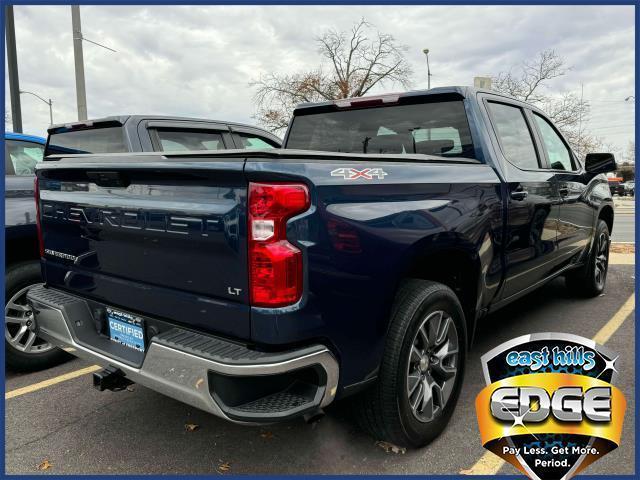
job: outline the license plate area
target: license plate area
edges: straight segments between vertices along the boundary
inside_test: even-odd
[[[110,308],[107,308],[107,319],[109,336],[110,340],[131,350],[143,353],[145,352],[145,336],[144,319],[135,315]]]

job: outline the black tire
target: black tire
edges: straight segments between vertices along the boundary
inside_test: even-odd
[[[19,327],[15,324],[7,324],[6,320],[7,314],[7,306],[14,296],[28,287],[42,283],[41,269],[39,261],[28,261],[8,266],[6,271],[5,280],[5,350],[6,367],[15,371],[32,371],[39,370],[53,366],[72,358],[70,354],[58,348],[49,345],[40,339],[35,340],[33,349],[22,351],[10,343],[7,336],[17,336],[14,331]],[[16,301],[22,304],[24,293]],[[42,350],[38,352],[38,346]]]
[[[374,438],[405,447],[415,448],[427,445],[443,431],[449,420],[457,402],[463,380],[467,346],[467,335],[463,310],[457,297],[449,287],[435,282],[413,279],[404,282],[398,292],[393,309],[382,361],[376,383],[353,400],[354,415],[361,427]],[[437,371],[412,370],[412,351],[422,337],[418,338],[420,327],[443,311],[452,321],[457,337],[457,353],[449,358],[454,358],[457,369],[451,383],[444,387],[438,387],[441,393],[439,397],[442,403],[436,413],[437,396],[432,388],[425,388],[429,380],[423,383],[423,391],[430,391],[433,401],[430,419],[418,419],[424,413],[411,408],[410,378],[424,374],[434,381]],[[417,368],[437,368],[436,362],[423,366],[421,359]],[[440,337],[439,328],[443,327],[441,315],[435,337]],[[447,400],[442,400],[445,387],[448,392]],[[422,383],[419,376],[413,385]]]
[[[608,269],[609,257],[610,235],[608,227],[604,220],[599,219],[596,229],[592,250],[587,261],[584,266],[569,272],[565,275],[565,282],[567,287],[573,294],[583,297],[594,297],[600,295],[604,290],[606,283],[606,278]]]

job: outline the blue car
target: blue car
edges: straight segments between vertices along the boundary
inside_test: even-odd
[[[33,175],[35,166],[43,157],[46,139],[41,137],[16,133],[7,132],[5,135],[5,171],[6,175],[15,175],[20,176],[29,175]]]

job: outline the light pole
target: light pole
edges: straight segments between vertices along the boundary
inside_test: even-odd
[[[432,88],[431,87],[431,77],[432,75],[430,71],[429,60],[429,55],[428,57],[429,51],[429,50],[430,49],[427,48],[423,49],[423,51],[424,55],[425,53],[427,63],[428,83],[428,89]]]
[[[53,125],[52,103],[52,101],[50,98],[47,102],[44,98],[33,92],[21,90],[18,92],[21,94],[29,94],[39,99],[49,106],[50,118],[50,125]]]

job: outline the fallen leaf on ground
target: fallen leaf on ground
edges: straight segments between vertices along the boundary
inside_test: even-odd
[[[260,434],[261,437],[265,439],[269,439],[273,438],[273,433],[269,431],[265,431]]]
[[[188,432],[192,432],[198,429],[199,429],[199,425],[191,423],[187,423],[185,424],[185,428]]]
[[[388,453],[400,454],[404,454],[406,453],[406,449],[402,447],[399,447],[395,445],[388,442],[382,441],[378,441],[377,443],[376,441],[376,446],[380,447]]]
[[[44,461],[37,466],[38,470],[46,470],[53,467],[53,464],[50,463],[48,459],[45,459]]]
[[[218,465],[217,470],[220,472],[226,472],[230,470],[231,469],[231,465],[227,462],[223,462]]]

